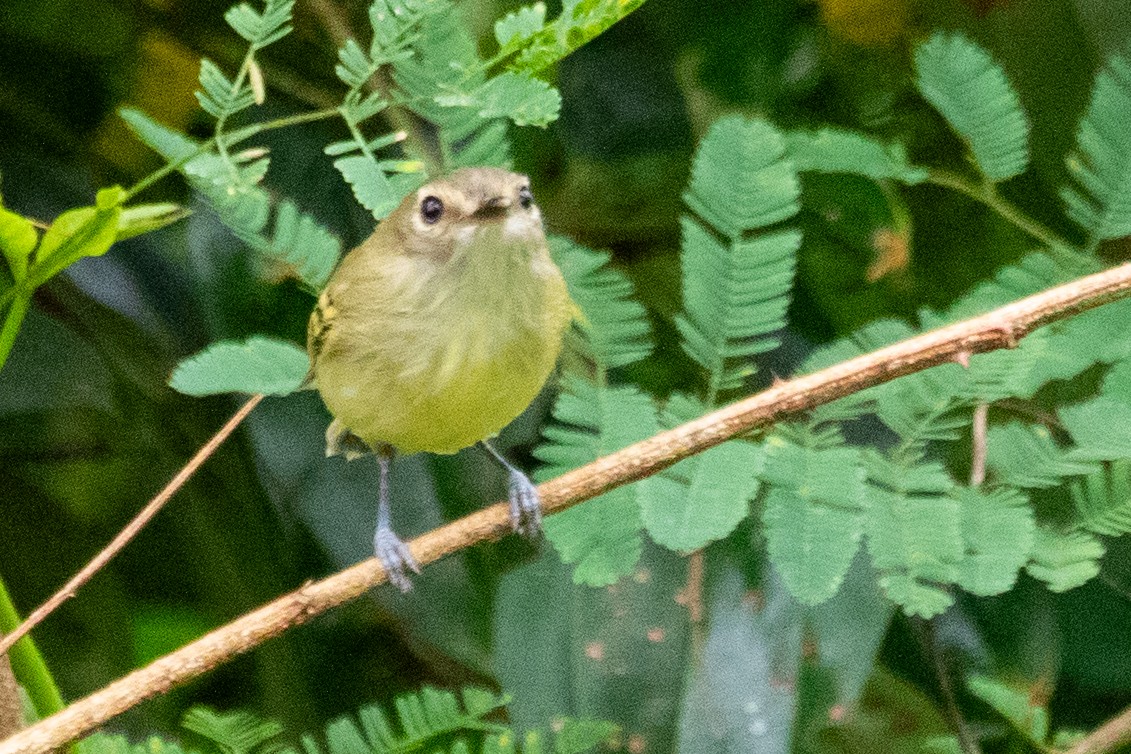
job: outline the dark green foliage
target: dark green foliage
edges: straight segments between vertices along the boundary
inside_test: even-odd
[[[292,3],[250,1],[210,28],[182,13],[153,31],[140,16],[138,48],[96,45],[60,68],[70,84],[40,65],[27,92],[10,86],[22,64],[65,53],[70,24],[49,23],[58,0],[0,19],[5,36],[5,208],[0,211],[0,364],[15,343],[0,389],[6,500],[1,569],[26,607],[84,558],[84,547],[43,545],[108,539],[145,489],[158,489],[221,421],[224,402],[178,398],[162,384],[179,358],[213,340],[173,372],[172,386],[191,394],[298,391],[307,375],[300,328],[342,249],[332,227],[353,243],[427,178],[462,165],[508,165],[529,174],[578,313],[559,372],[543,399],[500,438],[514,460],[545,480],[716,410],[777,379],[812,372],[1105,268],[1131,229],[1131,63],[1103,40],[1123,38],[1119,13],[999,2],[975,20],[961,3],[887,7],[881,22],[836,16],[835,5],[654,3],[598,44],[586,43],[643,4],[637,0],[566,0],[563,4],[381,0],[337,17],[311,6],[290,37]],[[1048,722],[1094,727],[1127,696],[1127,535],[1131,525],[1131,303],[1122,300],[1047,326],[1011,347],[894,380],[717,447],[547,519],[545,543],[478,546],[427,568],[408,597],[376,590],[351,608],[288,635],[232,670],[135,713],[131,730],[165,728],[194,699],[256,705],[321,731],[291,745],[307,754],[387,752],[583,752],[623,722],[614,751],[960,751],[937,701],[936,659],[952,672],[958,706],[987,751],[1066,747],[1073,734]],[[328,463],[321,457],[326,415],[313,394],[263,401],[243,436],[226,446],[116,569],[37,631],[71,698],[266,599],[372,554],[373,465]],[[83,178],[132,172],[131,149],[84,112],[80,135],[57,114],[93,69],[113,71],[107,100],[136,102],[171,127],[127,107],[126,124],[168,164],[130,189],[107,188],[81,206],[38,201],[57,176],[37,163],[33,196],[12,157],[39,148],[21,137],[20,118],[53,123],[59,153],[108,154],[106,165],[79,165]],[[504,481],[471,453],[454,459],[397,458],[393,472],[395,521],[415,536],[501,495]],[[206,752],[272,754],[279,730],[253,715],[194,712],[185,720]],[[156,237],[147,232],[187,216],[176,200],[129,206],[162,175],[175,170],[210,208]],[[196,85],[169,71],[165,37],[178,49],[207,49],[192,115],[176,107]],[[98,736],[81,745],[85,754],[184,751],[168,741]],[[459,687],[471,676],[516,692],[507,710],[495,692],[438,692],[426,683]],[[92,4],[99,36],[129,4]],[[134,235],[134,244],[73,270],[77,288],[59,272]],[[322,727],[323,721],[378,695],[388,701]],[[158,101],[126,83],[137,77],[163,94]],[[872,22],[894,38],[864,40]]]

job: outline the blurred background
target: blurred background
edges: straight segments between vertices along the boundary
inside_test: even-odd
[[[841,124],[905,143],[916,159],[938,165],[961,154],[955,138],[911,89],[910,47],[936,29],[961,29],[994,53],[1016,87],[1032,122],[1033,168],[1004,189],[1009,198],[1061,234],[1078,233],[1060,218],[1056,187],[1097,67],[1131,41],[1131,9],[1124,0],[649,0],[644,7],[560,64],[553,75],[564,97],[561,119],[548,129],[512,129],[517,169],[529,173],[550,230],[613,253],[652,313],[660,347],[633,378],[661,396],[689,379],[669,318],[679,304],[678,217],[694,144],[723,112],[759,113],[784,126]],[[507,540],[431,566],[406,597],[384,588],[118,719],[113,726],[134,734],[171,730],[190,703],[250,707],[298,731],[319,728],[332,717],[423,684],[499,686],[515,696],[512,714],[520,724],[544,724],[555,714],[588,714],[624,724],[623,746],[635,753],[674,749],[680,710],[695,703],[692,656],[764,679],[805,711],[838,693],[799,652],[781,652],[779,644],[802,630],[776,590],[720,575],[707,598],[708,615],[734,633],[719,645],[697,645],[681,596],[687,562],[671,553],[647,550],[635,577],[606,591],[577,588],[551,548]],[[265,283],[241,245],[174,175],[141,198],[181,202],[198,210],[186,220],[83,261],[40,291],[0,382],[0,575],[23,613],[37,606],[104,545],[235,409],[235,399],[189,399],[165,386],[174,364],[213,340],[264,332],[302,343],[312,299],[294,285]],[[134,544],[34,634],[67,699],[75,699],[285,591],[371,555],[375,468],[322,458],[326,414],[315,394],[267,400]],[[206,137],[212,128],[193,96],[201,56],[232,72],[241,62],[245,44],[222,22],[227,3],[207,0],[5,0],[0,5],[0,173],[5,207],[46,222],[67,208],[90,203],[97,187],[131,183],[161,164],[125,127],[114,110],[128,103],[183,132]],[[806,177],[803,250],[787,343],[765,375],[785,375],[816,345],[879,317],[943,305],[1030,248],[1026,237],[954,192],[925,185],[905,191],[902,218],[875,184],[849,177]],[[1050,695],[1065,724],[1092,726],[1131,701],[1131,609],[1126,589],[1100,580],[1059,596],[1023,578],[1017,589],[994,600],[966,597],[936,625],[939,642],[974,665],[991,659]],[[854,635],[856,687],[868,680],[867,719],[874,730],[945,733],[936,684],[915,629],[878,598]],[[295,33],[263,55],[270,95],[262,118],[336,105],[341,98],[330,19],[344,20],[366,41],[363,2],[298,0]],[[263,142],[274,156],[267,183],[354,245],[373,228],[320,148],[345,134],[339,123],[275,130]],[[504,479],[473,450],[452,458],[402,458],[394,469],[397,531],[412,536],[502,496]],[[549,403],[542,399],[503,435],[502,444],[528,468]],[[463,0],[460,11],[490,53],[494,21],[520,4],[501,0]],[[846,732],[797,737],[814,750],[867,751],[868,735]],[[759,570],[746,550],[727,540],[739,569]],[[794,700],[799,677],[820,693]],[[1114,262],[1129,250],[1115,245],[1104,251]]]

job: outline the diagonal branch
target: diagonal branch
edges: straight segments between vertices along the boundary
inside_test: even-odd
[[[0,657],[4,656],[11,647],[62,604],[69,599],[128,544],[157,514],[169,500],[195,473],[200,467],[221,445],[264,397],[261,393],[250,397],[170,481],[97,555],[82,568],[61,588],[45,602],[37,608],[14,630],[6,636],[0,636]]]
[[[971,354],[1016,346],[1018,340],[1041,326],[1131,294],[1131,263],[1048,290],[966,321],[956,323],[784,383],[624,449],[542,484],[539,489],[547,513],[558,512],[613,488],[643,478],[727,440],[874,385],[948,361],[966,362]],[[282,633],[387,581],[378,561],[371,558],[317,582],[311,582],[141,668],[0,743],[0,754],[38,754],[53,750],[84,735],[131,707],[196,677]],[[427,533],[409,543],[417,562],[426,564],[485,540],[496,539],[510,532],[508,504],[498,503]]]

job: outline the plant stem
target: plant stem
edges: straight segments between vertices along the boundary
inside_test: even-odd
[[[9,654],[13,672],[18,682],[26,690],[38,717],[43,718],[63,709],[65,704],[40,652],[30,637],[25,637],[12,647]],[[2,579],[0,579],[0,635],[6,635],[15,630],[20,622],[16,609],[10,598]]]
[[[960,192],[992,209],[1003,218],[1043,244],[1051,248],[1076,248],[1073,244],[1062,238],[1053,231],[1025,214],[1011,203],[1000,196],[992,184],[977,184],[964,177],[949,171],[940,169],[929,169],[928,182]]]
[[[13,347],[21,325],[30,305],[31,299],[31,292],[26,291],[20,286],[16,290],[11,306],[8,311],[3,326],[0,330],[0,369],[2,369]]]

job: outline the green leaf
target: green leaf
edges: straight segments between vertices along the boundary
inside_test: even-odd
[[[1059,418],[1077,446],[1070,454],[1070,458],[1086,461],[1099,461],[1131,458],[1131,434],[1126,430],[1131,424],[1131,405],[1106,395],[1100,395],[1088,401],[1059,409]]]
[[[1049,734],[1049,721],[1047,708],[1032,703],[1033,697],[1031,691],[1015,689],[986,676],[975,675],[967,679],[967,686],[971,693],[984,701],[1009,721],[1024,735],[1027,740],[1042,750]]]
[[[182,361],[173,372],[169,384],[177,391],[188,395],[199,396],[236,392],[252,394],[285,395],[298,390],[305,380],[310,367],[307,353],[294,344],[261,336],[254,336],[245,341],[221,341]]]
[[[404,197],[424,182],[426,177],[422,172],[386,174],[378,162],[363,155],[340,158],[333,163],[350,186],[358,202],[372,213],[375,220],[382,220],[397,207]]]
[[[447,107],[468,107],[475,110],[481,119],[508,118],[519,126],[532,125],[544,127],[558,118],[561,105],[561,97],[558,91],[547,83],[531,76],[512,72],[506,72],[488,80],[477,88],[467,93],[448,93],[437,95],[435,99],[438,104]]]
[[[414,751],[467,751],[466,744],[460,744],[461,738],[453,738],[467,732],[486,732],[501,736],[510,735],[509,728],[482,719],[507,703],[507,699],[484,692],[475,695],[476,708],[462,708],[452,692],[425,687],[420,692],[398,695],[393,703],[398,725],[394,727],[381,707],[374,705],[363,707],[358,711],[356,720],[351,716],[340,718],[330,723],[325,730],[325,749],[311,737],[305,737],[302,744],[306,754],[358,754],[362,753],[385,754]],[[451,747],[440,750],[441,743]],[[468,698],[465,690],[464,701]]]
[[[955,484],[943,467],[936,463],[897,463],[874,452],[865,452],[863,456],[871,484],[866,486],[865,529],[874,566],[883,573],[880,583],[888,597],[902,606],[906,612],[929,619],[953,602],[949,594],[933,583],[954,583],[959,575],[959,566],[964,551],[959,504],[948,494]]]
[[[115,241],[119,241],[154,231],[167,226],[187,217],[191,214],[191,210],[174,203],[155,203],[129,206],[123,209],[119,219],[119,225]]]
[[[563,3],[563,10],[559,17],[536,33],[511,65],[512,69],[537,73],[552,65],[573,51],[592,40],[633,11],[644,4],[645,0],[572,0]]]
[[[1084,584],[1099,573],[1099,559],[1104,555],[1104,547],[1093,535],[1080,531],[1061,532],[1038,525],[1030,562],[1027,567],[1028,574],[1048,584],[1049,589],[1055,592],[1064,592]]]
[[[253,50],[258,50],[282,38],[292,31],[291,18],[294,0],[267,0],[264,10],[261,15],[246,3],[242,3],[229,9],[224,16],[228,24],[242,37],[250,43]]]
[[[926,181],[928,174],[926,169],[914,166],[908,162],[905,150],[899,145],[888,145],[868,136],[856,132],[832,128],[824,128],[816,132],[797,130],[785,133],[786,154],[799,172],[845,173],[863,176],[875,180],[890,179],[913,185]]]
[[[683,312],[675,319],[686,352],[708,372],[711,394],[740,387],[745,377],[754,371],[750,356],[775,348],[778,342],[772,334],[784,327],[801,235],[797,230],[776,230],[750,234],[793,216],[799,210],[799,179],[784,155],[784,143],[780,134],[768,122],[732,116],[719,119],[705,136],[694,162],[686,204],[713,230],[694,217],[682,218]]]
[[[781,134],[768,121],[726,116],[716,121],[701,142],[694,160],[689,190],[683,199],[696,214],[729,239],[736,239],[751,231],[769,226],[795,216],[799,210],[800,184],[793,166],[785,157],[785,143]]]
[[[793,596],[803,604],[814,605],[824,602],[837,593],[857,552],[864,529],[862,506],[864,495],[864,474],[857,449],[842,447],[821,450],[803,447],[773,436],[765,443],[766,461],[763,479],[770,488],[764,503],[763,519],[769,557]]]
[[[1079,125],[1075,150],[1067,157],[1066,164],[1075,184],[1060,190],[1069,215],[1088,232],[1092,243],[1131,235],[1131,137],[1126,124],[1131,121],[1131,60],[1124,56],[1112,57],[1097,76],[1090,103]]]
[[[651,399],[633,387],[597,387],[574,377],[568,380],[554,407],[553,415],[556,422],[544,430],[544,441],[533,453],[546,464],[536,476],[541,479],[554,477],[655,434],[659,429]],[[545,534],[565,563],[577,563],[573,581],[593,586],[609,585],[631,572],[639,557],[642,545],[640,536],[641,522],[637,486],[620,487],[548,518],[545,523]]]
[[[1131,532],[1131,461],[1117,461],[1099,468],[1083,479],[1074,481],[1069,489],[1077,510],[1080,527],[1101,535],[1118,536]]]
[[[199,78],[202,91],[196,91],[195,96],[203,109],[217,119],[228,117],[255,104],[255,96],[251,87],[245,83],[238,86],[223,73],[220,68],[207,58],[202,58]]]
[[[1065,451],[1059,448],[1046,428],[1039,425],[1024,425],[1016,422],[990,426],[987,433],[987,466],[993,472],[995,480],[1005,485],[1030,489],[1045,489],[1057,486],[1067,477],[1092,473],[1098,467],[1093,463],[1069,460]]]
[[[634,298],[632,283],[623,272],[611,264],[611,255],[607,252],[591,250],[564,237],[551,235],[549,241],[551,254],[566,280],[570,295],[581,311],[578,325],[584,336],[584,344],[590,357],[604,369],[615,369],[646,358],[652,351],[651,327],[645,308]]]
[[[961,532],[965,555],[959,565],[958,583],[969,592],[982,596],[999,594],[1013,587],[1021,568],[1027,563],[1033,546],[1035,526],[1032,509],[1026,497],[1019,491],[1004,487],[989,491],[967,487],[958,487],[951,494],[960,506]]]
[[[32,222],[17,214],[0,207],[0,253],[4,254],[14,281],[19,282],[26,277],[29,257],[39,241],[39,237]]]
[[[214,742],[226,754],[251,754],[255,749],[271,739],[280,735],[284,729],[281,723],[271,720],[265,720],[250,712],[244,711],[236,711],[221,713],[202,706],[194,706],[182,716],[181,726]]]
[[[157,736],[150,736],[145,740],[139,743],[132,743],[127,737],[120,735],[113,735],[99,732],[91,735],[79,742],[76,746],[78,754],[188,754],[177,744],[163,739]]]
[[[443,161],[442,169],[449,172],[459,167],[485,165],[510,166],[510,149],[506,121],[498,118],[483,119],[475,108],[442,106],[435,100],[438,95],[472,91],[483,85],[486,80],[484,69],[477,52],[477,47],[455,9],[446,3],[434,3],[445,11],[429,16],[428,23],[421,26],[413,44],[413,54],[394,62],[394,80],[407,97],[407,106],[426,120],[437,126]]]
[[[939,32],[916,50],[917,85],[921,93],[946,119],[967,144],[980,171],[990,181],[999,182],[1024,172],[1028,162],[1028,123],[1016,93],[1000,67],[983,49],[960,34]]]
[[[759,486],[758,475],[762,468],[763,456],[760,447],[750,442],[739,440],[725,443],[680,462],[660,473],[638,483],[642,521],[652,539],[666,548],[681,552],[691,552],[727,536],[749,514],[749,504]],[[670,399],[665,411],[663,425],[672,427],[698,417],[708,408],[695,399],[677,393]]]
[[[541,30],[545,22],[546,8],[544,2],[537,2],[532,5],[523,7],[509,13],[503,18],[496,22],[494,28],[495,39],[503,51],[519,48],[536,33]]]
[[[120,197],[121,188],[103,190],[99,192],[96,206],[69,210],[59,215],[45,233],[36,252],[36,258],[29,274],[32,283],[37,286],[83,257],[103,255],[116,239],[122,210],[111,197]]]

